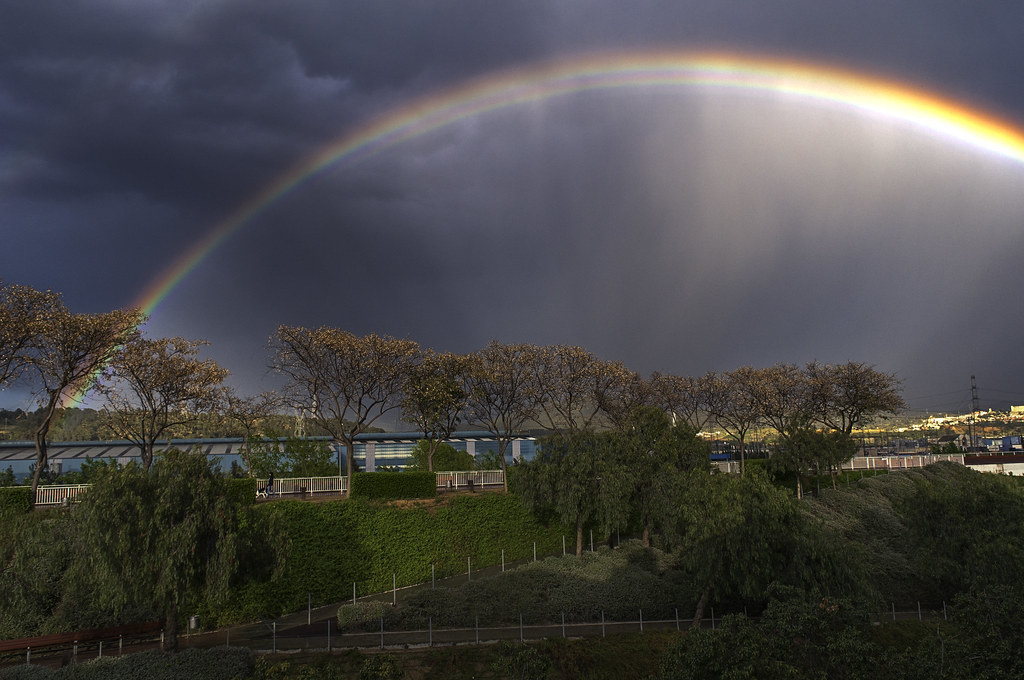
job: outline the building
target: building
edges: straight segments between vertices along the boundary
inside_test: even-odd
[[[98,442],[53,442],[48,445],[48,456],[51,470],[59,474],[80,470],[85,460],[96,459],[116,461],[122,465],[141,458],[141,450],[128,441],[102,441]],[[365,433],[356,437],[354,461],[360,470],[373,471],[379,467],[405,467],[412,450],[423,437],[422,433],[407,432],[403,433]],[[157,442],[157,450],[169,448],[198,449],[220,464],[221,470],[230,470],[233,463],[242,464],[241,452],[244,442],[243,438],[222,438],[218,439],[175,439]],[[26,478],[37,457],[33,442],[15,442],[0,442],[0,471],[11,468],[18,479]],[[498,453],[498,441],[491,433],[479,431],[455,432],[446,442],[454,447],[476,457],[488,453]],[[505,455],[513,460],[532,460],[536,453],[537,441],[535,437],[525,435],[513,439]],[[341,455],[341,468],[346,466],[346,446],[332,443],[336,462]],[[310,437],[314,439],[330,442],[329,437]]]

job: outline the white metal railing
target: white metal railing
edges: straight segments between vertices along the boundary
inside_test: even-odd
[[[891,470],[917,468],[941,461],[948,461],[962,465],[966,464],[964,454],[921,454],[907,455],[855,457],[841,466],[841,470]],[[722,472],[739,474],[741,465],[739,461],[711,461]]]
[[[471,480],[474,486],[504,486],[504,470],[478,470],[476,471],[437,472],[437,488],[442,489],[468,487]]]
[[[58,505],[73,500],[91,486],[83,483],[83,485],[63,485],[41,486],[37,487],[35,506],[46,505]]]
[[[334,493],[347,494],[347,477],[330,476],[328,477],[308,477],[275,479],[272,491],[273,495],[298,495],[304,493],[312,494],[321,493]],[[268,482],[267,478],[258,479],[257,483],[258,495],[263,495]]]
[[[340,476],[322,477],[281,478],[274,480],[273,494],[278,496],[289,495],[332,493],[344,495],[348,494],[348,478]],[[471,471],[437,472],[437,488],[441,490],[467,488],[472,480],[473,486],[504,486],[504,472],[500,470],[479,470]],[[65,485],[39,486],[36,493],[36,506],[57,505],[74,499],[91,486],[87,484]],[[257,478],[258,495],[263,496],[266,491],[268,478]]]

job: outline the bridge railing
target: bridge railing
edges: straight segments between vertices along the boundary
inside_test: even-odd
[[[274,480],[273,496],[297,496],[305,494],[311,495],[328,493],[348,495],[348,477],[330,476],[328,477],[287,477]],[[471,471],[437,472],[437,489],[442,490],[456,490],[469,487],[471,481],[474,487],[497,486],[504,486],[504,472],[500,470],[478,470]],[[73,501],[91,486],[87,484],[65,485],[39,486],[36,493],[36,506],[51,506]],[[269,478],[257,478],[258,495],[264,495]]]

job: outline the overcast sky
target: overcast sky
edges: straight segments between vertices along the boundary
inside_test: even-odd
[[[637,370],[691,375],[785,362],[864,362],[901,376],[912,407],[965,412],[970,404],[970,376],[976,374],[982,407],[1024,403],[1024,314],[1020,300],[1024,239],[1024,165],[891,120],[771,93],[638,87],[564,95],[473,116],[388,149],[359,164],[325,170],[258,213],[215,250],[153,310],[147,335],[203,338],[244,394],[269,389],[267,341],[278,325],[330,326],[407,337],[439,350],[469,352],[490,341],[576,344]],[[837,67],[910,85],[1023,127],[1024,3],[933,0],[713,0],[362,1],[0,0],[0,279],[60,291],[75,311],[103,311],[134,304],[148,285],[219,222],[294,166],[354,128],[471,79],[549,61],[617,51],[714,49],[766,55]]]

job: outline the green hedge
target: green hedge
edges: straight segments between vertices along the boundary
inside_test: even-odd
[[[234,502],[242,506],[249,506],[255,504],[256,495],[258,488],[258,484],[256,478],[229,478],[226,480],[227,488],[227,496]]]
[[[6,517],[29,512],[32,506],[31,487],[25,486],[18,486],[14,487],[0,487],[0,517]]]
[[[351,599],[354,581],[359,596],[391,589],[393,574],[399,587],[431,581],[432,567],[437,578],[465,572],[469,558],[473,568],[501,564],[502,550],[506,561],[532,557],[534,541],[539,555],[561,553],[562,537],[571,533],[560,525],[545,526],[526,510],[518,497],[492,492],[430,501],[414,507],[399,507],[356,500],[343,500],[320,503],[285,500],[253,506],[256,516],[278,526],[288,541],[283,572],[276,578],[254,578],[233,590],[230,600],[221,607],[199,613],[220,625],[305,609],[310,594],[314,606]]]
[[[351,497],[354,499],[389,500],[423,498],[432,498],[437,496],[436,483],[436,474],[429,471],[403,471],[401,472],[384,472],[356,473],[352,479]]]

